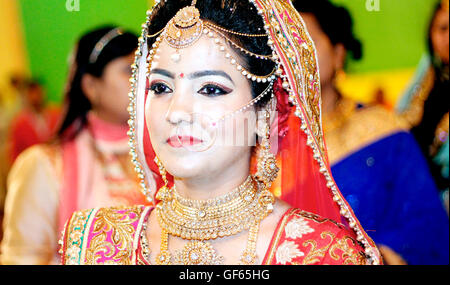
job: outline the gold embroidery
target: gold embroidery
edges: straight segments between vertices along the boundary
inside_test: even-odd
[[[84,238],[84,233],[86,229],[86,225],[93,211],[94,210],[85,210],[74,213],[70,221],[66,224],[65,229],[67,226],[67,236],[63,238],[61,243],[63,248],[62,250],[63,256],[63,263],[69,265],[79,265],[82,261],[80,260],[83,244],[85,243]],[[64,254],[64,244],[67,247]]]
[[[292,77],[291,86],[299,96],[306,113],[307,120],[311,123],[311,129],[316,139],[321,153],[325,154],[325,147],[323,139],[322,122],[320,108],[321,103],[319,74],[317,71],[317,62],[315,48],[314,44],[307,33],[304,23],[300,15],[293,7],[289,1],[274,1],[270,4],[269,1],[261,1],[260,3],[264,11],[270,11],[264,15],[269,25],[274,37],[279,42],[279,46],[282,50],[279,54],[285,57],[285,61],[289,68],[285,68],[286,73],[292,71]]]
[[[333,220],[321,217],[319,215],[304,211],[299,211],[293,214],[297,217],[308,219],[320,224],[327,222],[329,222],[340,228],[342,228],[342,225]]]
[[[279,229],[277,231],[274,235],[273,243],[269,246],[267,257],[264,264],[271,264],[273,259],[276,255],[280,241],[280,240],[283,235],[283,232],[287,234],[285,229],[289,223],[291,218],[296,219],[308,219],[313,221],[319,224],[327,222],[331,222],[338,227],[341,228],[342,226],[334,221],[329,219],[323,218],[315,214],[297,209],[291,209],[285,215],[280,223]],[[312,239],[307,242],[313,242],[312,246],[314,247],[315,243]],[[304,244],[305,247],[308,244]],[[294,261],[292,264],[296,264]],[[315,230],[312,228],[313,232]],[[289,232],[292,230],[288,230]]]
[[[142,211],[141,207],[123,208],[114,207],[116,208],[104,208],[98,211],[97,215],[97,219],[94,223],[92,233],[94,236],[91,241],[86,253],[86,260],[87,264],[101,264],[101,258],[104,257],[111,263],[123,265],[131,265],[134,250],[133,245],[135,229],[132,224],[138,220]]]
[[[365,264],[365,259],[364,255],[360,252],[349,246],[349,242],[356,246],[355,241],[351,237],[345,236],[342,239],[336,238],[334,243],[331,247],[329,253],[331,258],[338,261],[342,259],[343,264],[349,264],[360,265]]]
[[[327,252],[335,237],[334,233],[328,232],[322,232],[320,236],[321,236],[322,239],[327,239],[325,238],[330,237],[330,241],[326,246],[319,248],[318,249],[317,242],[318,241],[313,240],[309,240],[303,243],[305,247],[309,245],[311,246],[311,250],[308,253],[303,260],[302,265],[314,264],[322,261],[325,256]]]

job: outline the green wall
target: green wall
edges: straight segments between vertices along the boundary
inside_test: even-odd
[[[354,19],[354,27],[356,35],[362,40],[364,47],[364,59],[356,63],[354,62],[349,65],[349,71],[358,73],[365,72],[372,72],[397,69],[412,68],[416,66],[425,50],[428,27],[432,11],[438,0],[379,0],[379,11],[367,11],[366,6],[367,0],[332,0],[333,3],[347,7]]]
[[[61,100],[68,71],[68,57],[75,43],[82,34],[100,25],[109,24],[117,24],[139,35],[141,25],[145,20],[145,14],[148,7],[148,0],[79,0],[79,11],[67,11],[66,6],[66,0],[19,0],[21,10],[27,50],[32,76],[38,78],[43,81],[50,100],[57,102]]]

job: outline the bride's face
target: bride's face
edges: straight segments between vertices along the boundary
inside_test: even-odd
[[[146,123],[155,152],[169,173],[178,178],[193,178],[202,176],[211,177],[225,173],[234,168],[239,171],[249,165],[252,147],[255,143],[256,121],[256,113],[254,107],[238,113],[225,120],[220,120],[225,116],[239,109],[249,103],[252,99],[250,83],[225,56],[227,52],[231,53],[230,48],[223,52],[206,36],[202,36],[194,45],[177,51],[166,43],[162,41],[152,63],[149,79],[149,89],[145,107]],[[238,59],[237,55],[233,54],[234,58]]]

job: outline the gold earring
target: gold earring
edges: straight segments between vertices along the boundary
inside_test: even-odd
[[[168,185],[169,185],[169,182],[167,178],[167,172],[162,163],[156,155],[154,160],[157,165],[159,169],[160,174],[162,177],[164,184],[158,191],[156,195],[156,199],[161,201],[165,201],[166,202],[171,200],[172,199],[172,195],[171,190]]]
[[[270,147],[270,114],[266,109],[265,114],[266,123],[265,121],[265,133],[262,138],[258,153],[257,171],[254,177],[263,183],[264,183],[268,190],[271,186],[272,182],[276,179],[279,170],[276,159],[275,155],[271,152]]]

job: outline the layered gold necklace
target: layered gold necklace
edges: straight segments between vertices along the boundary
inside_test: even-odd
[[[246,248],[240,258],[240,264],[250,265],[257,263],[256,244],[261,221],[273,211],[274,197],[266,188],[263,183],[259,182],[250,175],[244,183],[224,196],[208,200],[194,200],[183,198],[176,190],[176,186],[170,189],[162,202],[157,205],[156,210],[157,218],[161,228],[161,239],[160,252],[156,259],[156,263],[160,265],[218,265],[223,264],[223,257],[218,255],[212,245],[208,241],[235,235],[249,229]],[[172,255],[168,248],[169,234],[190,241],[179,251]]]

